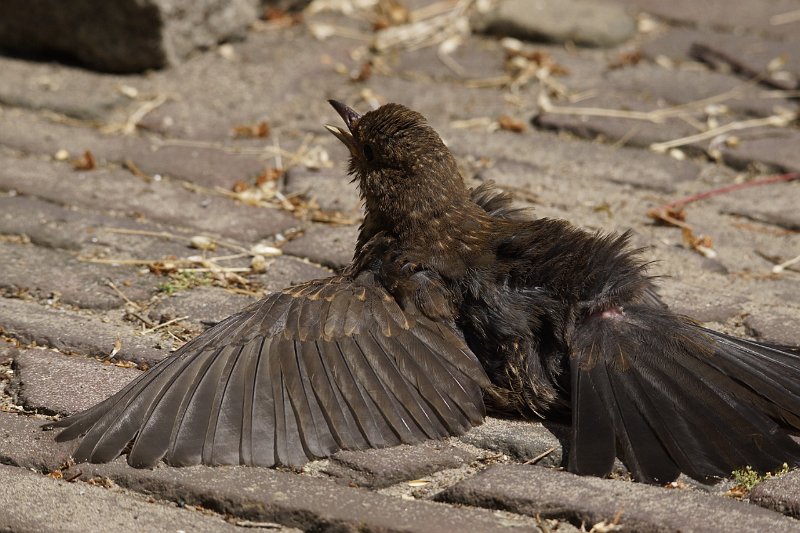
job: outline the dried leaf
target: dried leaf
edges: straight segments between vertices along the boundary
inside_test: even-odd
[[[609,69],[618,69],[626,66],[630,66],[638,64],[642,58],[641,52],[638,50],[621,53],[616,59],[609,63]]]
[[[682,237],[685,244],[702,255],[709,258],[713,258],[717,257],[717,253],[713,248],[713,243],[711,237],[705,235],[695,236],[690,227],[682,227]]]
[[[502,115],[498,118],[497,122],[500,128],[501,129],[518,133],[524,132],[526,128],[524,122],[518,120],[511,117],[507,115]]]
[[[742,499],[748,497],[750,491],[744,486],[739,484],[734,486],[730,489],[723,495],[737,499]]]
[[[398,0],[379,0],[376,6],[377,19],[373,25],[373,30],[378,31],[391,26],[397,26],[407,24],[411,21],[410,11],[403,3]]]
[[[273,168],[268,168],[258,176],[256,178],[256,185],[261,186],[267,183],[274,182],[278,180],[282,177],[285,172],[283,169]]]
[[[92,170],[96,168],[96,161],[91,151],[87,149],[82,156],[72,161],[73,168],[76,170],[80,170],[85,171]]]
[[[236,193],[240,193],[245,191],[251,187],[247,184],[247,183],[242,180],[237,180],[233,185],[231,189],[232,191]]]
[[[241,138],[265,138],[269,137],[271,130],[267,121],[261,121],[252,125],[243,124],[234,126],[234,137],[238,139]]]
[[[174,263],[168,262],[157,261],[149,264],[148,267],[151,273],[158,275],[166,275],[177,272],[177,267]]]
[[[373,70],[373,65],[371,60],[367,60],[369,61],[364,62],[358,73],[353,76],[351,76],[351,80],[355,82],[361,82],[366,81],[372,76]]]
[[[684,221],[685,219],[685,213],[683,209],[664,208],[662,209],[652,209],[648,211],[647,215],[651,218],[659,222],[661,222],[671,226],[682,227],[689,227]]]
[[[108,359],[112,358],[120,351],[122,347],[122,343],[120,339],[116,338],[113,349],[112,350],[108,357]]]
[[[506,68],[513,71],[520,70],[521,67],[528,67],[527,63],[533,64],[536,67],[545,69],[553,76],[564,76],[569,74],[568,70],[553,59],[549,52],[542,50],[527,50],[513,46],[506,46]]]

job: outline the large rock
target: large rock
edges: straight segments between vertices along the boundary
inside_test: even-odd
[[[6,0],[0,3],[0,48],[27,54],[64,56],[96,69],[113,72],[134,72],[165,67],[178,63],[195,49],[209,47],[223,40],[240,34],[257,16],[258,0],[122,0],[111,2],[100,0],[74,0],[68,3],[57,0]]]

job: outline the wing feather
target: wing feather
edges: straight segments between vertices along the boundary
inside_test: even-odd
[[[110,461],[131,444],[128,462],[134,466],[152,466],[163,458],[172,465],[211,464],[283,465],[295,467],[338,450],[386,446],[457,434],[482,421],[484,410],[481,389],[489,379],[455,327],[453,317],[427,318],[414,308],[405,311],[370,271],[355,277],[339,277],[305,283],[270,296],[214,326],[104,402],[53,425],[65,428],[58,440],[83,436],[74,456],[79,460]]]

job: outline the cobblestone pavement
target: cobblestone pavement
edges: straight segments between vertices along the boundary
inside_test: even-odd
[[[256,24],[243,40],[196,56],[171,70],[129,76],[104,75],[66,65],[0,57],[0,464],[0,530],[193,531],[255,527],[272,530],[489,531],[495,530],[800,531],[800,471],[765,480],[754,488],[731,479],[707,486],[685,478],[665,488],[627,482],[623,471],[613,479],[581,478],[560,470],[559,428],[534,422],[492,419],[460,438],[392,449],[340,453],[295,472],[241,467],[132,469],[120,461],[105,465],[69,464],[72,443],[58,444],[38,427],[53,416],[74,413],[109,395],[182,342],[271,289],[327,274],[349,261],[360,214],[357,192],[344,173],[345,151],[321,124],[338,120],[325,101],[333,97],[364,111],[376,102],[399,101],[424,113],[452,149],[469,183],[493,179],[542,216],[566,218],[583,227],[605,231],[633,230],[633,244],[644,247],[666,300],[678,310],[725,331],[785,343],[800,343],[800,268],[775,266],[800,254],[800,180],[727,191],[685,206],[683,229],[653,220],[647,211],[682,198],[763,176],[800,170],[800,130],[796,119],[800,73],[800,0],[686,1],[631,0],[600,5],[598,16],[631,16],[631,35],[608,49],[513,42],[496,35],[466,34],[450,3],[410,2],[408,8],[443,24],[391,26],[409,13],[398,3],[377,19],[373,7],[346,13],[314,7],[301,17],[278,16]],[[415,33],[432,27],[447,35]]]

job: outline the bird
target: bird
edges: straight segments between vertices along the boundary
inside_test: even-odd
[[[718,479],[745,465],[764,472],[799,463],[800,447],[790,436],[800,428],[800,349],[733,337],[713,330],[670,310],[660,298],[641,250],[630,247],[630,234],[588,232],[560,219],[538,218],[514,206],[512,197],[488,181],[468,189],[450,150],[421,113],[391,102],[361,115],[347,105],[330,100],[346,127],[325,126],[349,151],[349,172],[359,189],[365,210],[351,263],[335,276],[301,283],[275,292],[206,330],[107,399],[86,410],[50,424],[61,429],[57,441],[81,439],[72,455],[77,462],[108,462],[125,453],[131,467],[153,467],[162,460],[171,466],[226,464],[298,468],[310,460],[327,457],[340,450],[379,448],[459,435],[482,423],[487,413],[567,422],[564,468],[579,475],[608,476],[618,457],[636,481],[666,485],[682,473],[697,479]]]

